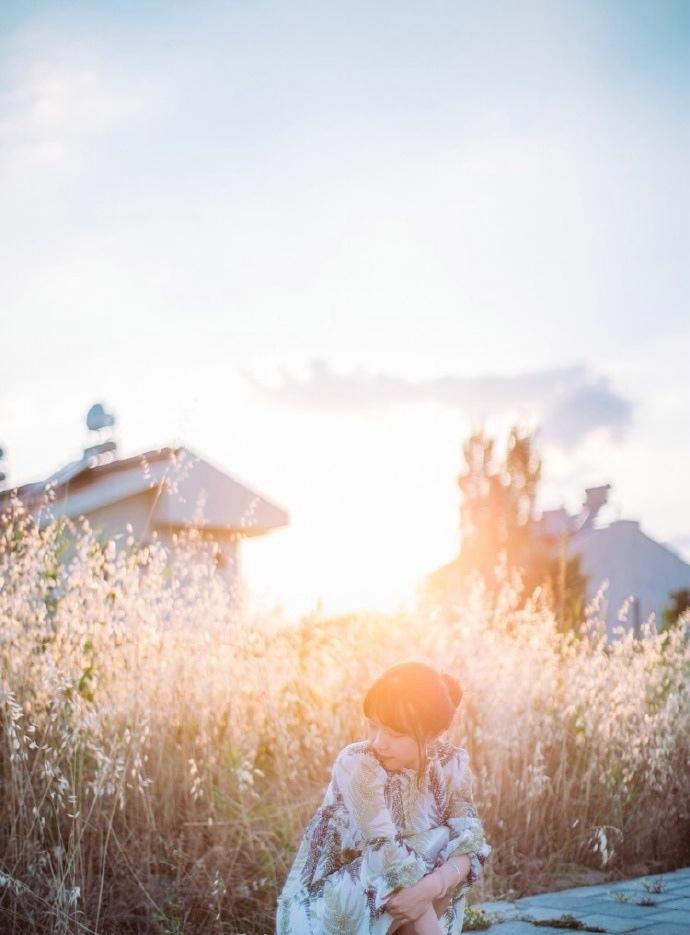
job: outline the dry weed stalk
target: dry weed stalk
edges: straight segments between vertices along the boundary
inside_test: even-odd
[[[0,928],[8,932],[272,932],[275,900],[303,826],[323,793],[336,752],[361,735],[360,697],[368,681],[387,665],[404,658],[425,659],[458,675],[466,692],[454,740],[470,748],[477,798],[495,852],[483,886],[494,891],[527,890],[559,864],[575,863],[617,869],[643,860],[658,870],[690,859],[690,619],[662,636],[649,627],[638,642],[627,636],[607,647],[595,606],[586,633],[562,636],[540,595],[520,608],[520,581],[514,575],[494,601],[478,582],[452,620],[428,610],[408,615],[354,615],[333,619],[305,618],[299,626],[273,629],[266,623],[240,619],[222,577],[216,574],[212,545],[191,533],[168,550],[155,543],[142,549],[125,540],[100,544],[86,524],[76,530],[56,521],[39,530],[18,505],[0,530],[0,686],[2,813],[0,836]]]

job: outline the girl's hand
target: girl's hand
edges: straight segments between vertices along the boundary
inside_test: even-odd
[[[401,889],[395,892],[385,904],[385,910],[397,920],[408,922],[416,921],[432,904],[435,893],[435,888],[427,884],[432,882],[426,877],[412,886]]]

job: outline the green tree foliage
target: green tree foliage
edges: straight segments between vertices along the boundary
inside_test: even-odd
[[[578,627],[584,619],[586,600],[587,577],[582,573],[580,553],[567,557],[559,548],[555,553],[543,547],[539,549],[535,542],[535,550],[530,567],[531,580],[526,581],[526,590],[528,594],[541,584],[549,595],[551,605],[555,611],[559,629],[564,632]]]
[[[681,588],[670,592],[671,604],[664,608],[662,615],[662,632],[669,630],[675,626],[680,616],[684,613],[690,610],[690,588]]]

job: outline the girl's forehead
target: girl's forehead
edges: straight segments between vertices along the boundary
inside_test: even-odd
[[[379,726],[386,727],[387,729],[396,730],[387,724],[379,718],[373,713],[366,716],[366,720]]]

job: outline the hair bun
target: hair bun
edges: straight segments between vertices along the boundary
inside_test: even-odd
[[[459,706],[463,694],[462,689],[457,679],[448,673],[442,673],[441,676],[447,688],[449,696],[455,708]]]

